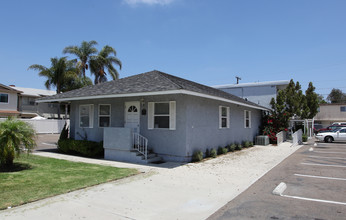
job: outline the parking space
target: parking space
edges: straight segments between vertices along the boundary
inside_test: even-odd
[[[317,142],[315,146],[313,141],[309,144],[304,146],[264,176],[247,190],[226,205],[217,212],[212,215],[209,219],[346,219],[346,143],[327,143]],[[279,193],[275,195],[273,193],[274,188]]]
[[[346,148],[345,144],[325,143],[317,143],[316,146],[312,145],[309,150],[303,153],[304,156],[298,166],[299,167],[293,175],[287,177],[286,184],[287,188],[282,192],[282,196],[288,198],[325,203],[342,205],[346,205]]]

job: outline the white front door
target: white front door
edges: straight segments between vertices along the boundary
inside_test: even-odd
[[[139,133],[140,119],[140,102],[138,101],[135,101],[131,102],[125,102],[125,127],[130,128],[132,128],[134,133]]]

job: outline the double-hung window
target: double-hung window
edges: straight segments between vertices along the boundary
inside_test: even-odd
[[[8,103],[8,94],[2,93],[0,93],[0,103]]]
[[[94,111],[93,105],[80,105],[79,108],[79,124],[81,128],[92,128],[93,126],[93,109]]]
[[[223,106],[219,106],[219,126],[220,130],[222,128],[229,128],[230,122],[230,108],[228,107]]]
[[[99,107],[99,127],[110,127],[111,110],[111,105],[107,104],[100,104]]]
[[[251,111],[245,110],[244,111],[244,128],[251,128]]]
[[[168,102],[149,102],[148,105],[148,129],[164,129],[175,130],[176,128],[175,122],[176,114],[176,102],[174,101],[170,101]]]
[[[341,112],[346,112],[346,106],[341,106],[340,109]]]

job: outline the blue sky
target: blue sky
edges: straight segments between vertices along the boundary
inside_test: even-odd
[[[13,84],[21,87],[44,88],[44,78],[38,76],[37,72],[26,70],[31,64],[39,64],[49,66],[51,57],[61,57],[63,48],[70,45],[78,45],[83,41],[97,40],[99,49],[107,44],[117,49],[117,56],[123,63],[123,68],[120,72],[120,77],[125,77],[155,69],[207,85],[230,84],[235,83],[235,76],[240,76],[242,83],[250,82],[294,79],[302,84],[305,90],[309,81],[312,81],[320,94],[328,94],[332,88],[338,88],[346,92],[346,30],[345,26],[346,16],[346,1],[342,0],[168,0],[57,0],[53,1],[41,0],[13,0],[0,2],[0,65],[1,83],[6,85]]]

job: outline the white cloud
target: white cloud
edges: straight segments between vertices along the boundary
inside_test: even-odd
[[[133,6],[140,4],[155,5],[167,5],[173,2],[175,0],[123,0],[125,3]]]

